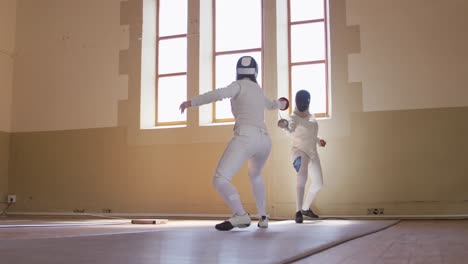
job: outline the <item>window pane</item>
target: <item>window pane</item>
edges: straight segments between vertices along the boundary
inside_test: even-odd
[[[257,48],[261,47],[262,34],[261,1],[259,0],[217,0],[216,3],[216,52],[223,51],[246,49]]]
[[[186,100],[187,96],[186,88],[187,86],[187,79],[185,75],[183,76],[175,76],[169,77],[159,78],[158,87],[158,92],[157,96],[158,100],[158,105],[157,109],[158,113],[158,123],[165,122],[186,121],[186,111],[184,114],[180,114],[179,107],[180,103]]]
[[[307,20],[322,19],[324,18],[324,0],[290,0],[291,6],[291,22]]]
[[[323,21],[318,23],[314,23],[295,25],[291,26],[291,60],[294,64],[294,62],[306,61],[325,60],[325,36],[324,25]]]
[[[225,87],[231,83],[236,80],[236,65],[239,58],[243,56],[252,56],[256,61],[258,65],[259,69],[257,81],[261,87],[261,75],[262,77],[261,64],[262,59],[261,56],[261,52],[253,52],[251,53],[234,54],[222,55],[216,56],[216,88],[220,88]],[[216,119],[222,119],[233,118],[231,111],[230,100],[226,99],[216,103]]]
[[[187,34],[187,18],[188,14],[187,9],[187,0],[159,0],[159,36],[164,36],[182,34]]]
[[[310,92],[311,96],[310,113],[326,113],[326,93],[325,70],[325,64],[320,64],[315,64],[296,66],[292,66],[292,95],[294,99],[297,91],[302,90],[306,90]],[[295,107],[295,100],[291,100],[293,104],[293,107]]]
[[[158,74],[172,73],[179,72],[187,72],[187,40],[185,37],[183,38],[168,39],[159,41],[158,62]]]

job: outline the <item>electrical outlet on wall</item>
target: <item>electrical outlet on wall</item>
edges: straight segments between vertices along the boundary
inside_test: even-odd
[[[367,215],[384,215],[384,208],[368,208],[367,211]]]
[[[7,198],[7,203],[16,203],[16,195],[8,195]]]

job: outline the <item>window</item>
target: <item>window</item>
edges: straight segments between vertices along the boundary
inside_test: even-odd
[[[261,86],[262,73],[261,69],[262,61],[262,5],[261,0],[213,0],[213,12],[214,21],[213,26],[214,38],[214,64],[214,87],[217,88],[225,87],[235,80],[237,60],[242,56],[248,55],[253,57],[257,62],[259,66],[259,71],[257,80]],[[226,122],[233,121],[233,117],[230,108],[230,104],[229,100],[224,100],[214,104],[213,115],[214,122]]]
[[[193,96],[217,88],[225,87],[235,80],[235,69],[237,61],[241,56],[249,55],[255,58],[259,66],[258,82],[262,86],[264,68],[263,37],[270,41],[277,41],[276,49],[276,58],[266,60],[278,62],[277,76],[266,76],[270,78],[278,78],[278,96],[286,96],[291,99],[292,106],[290,110],[294,109],[294,94],[301,89],[307,89],[312,95],[311,111],[319,117],[326,117],[330,115],[329,96],[327,14],[327,0],[287,0],[277,1],[275,7],[279,9],[269,13],[280,17],[277,24],[263,25],[263,9],[274,7],[270,2],[259,0],[212,0],[200,1],[176,0],[143,0],[142,64],[140,104],[140,127],[146,129],[185,126],[187,122],[187,111],[181,115],[178,108],[180,102],[187,100],[188,92]],[[199,107],[198,124],[205,125],[233,121],[229,99],[213,104]],[[263,35],[264,26],[270,31],[277,29],[277,37]],[[189,62],[198,65],[198,69],[188,69]],[[199,35],[190,40],[188,32]],[[189,4],[195,9],[188,13]],[[192,52],[192,56],[188,59],[188,51]],[[191,71],[193,79],[188,81]]]
[[[178,105],[187,98],[187,27],[188,5],[187,0],[158,0],[157,30],[156,33],[157,42],[156,47],[157,64],[156,71],[156,126],[167,125],[182,124],[186,123],[186,112],[182,116],[175,105]]]
[[[328,94],[328,58],[327,16],[327,9],[326,0],[288,0],[289,49],[289,97],[292,102],[291,112],[295,106],[294,97],[297,91],[302,90],[308,90],[311,95],[311,100],[310,111],[318,117],[325,117],[329,115]]]

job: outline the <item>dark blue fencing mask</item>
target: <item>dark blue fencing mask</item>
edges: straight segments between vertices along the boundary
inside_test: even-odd
[[[310,93],[307,91],[305,90],[301,90],[296,93],[296,95],[295,100],[297,109],[301,112],[303,112],[309,109],[310,99]]]

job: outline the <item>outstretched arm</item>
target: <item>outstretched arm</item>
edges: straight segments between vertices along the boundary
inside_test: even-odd
[[[265,108],[269,110],[276,110],[278,109],[283,111],[289,108],[289,100],[284,97],[282,97],[277,100],[271,100],[265,97],[264,96],[264,100]]]
[[[222,100],[226,98],[232,98],[240,92],[240,87],[238,83],[234,82],[228,86],[224,88],[220,88],[194,97],[191,100],[182,102],[179,108],[182,114],[188,108],[194,106],[198,106],[218,101]]]

